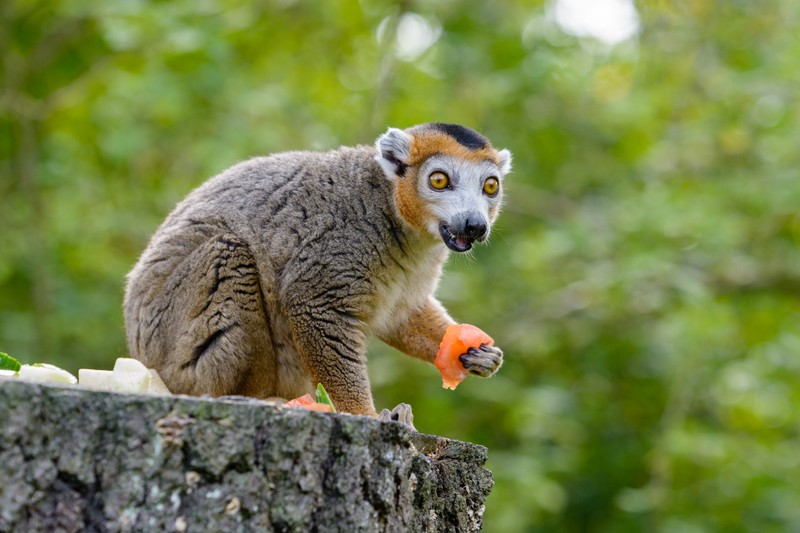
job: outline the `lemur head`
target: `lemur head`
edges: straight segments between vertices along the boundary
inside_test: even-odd
[[[495,150],[484,136],[471,129],[456,124],[428,123],[403,130],[391,128],[376,141],[377,154],[375,158],[388,178],[395,183],[395,202],[401,215],[407,223],[442,240],[449,249],[458,252],[468,252],[475,241],[483,242],[488,236],[491,226],[498,216],[503,194],[503,177],[511,170],[511,154],[507,149]]]

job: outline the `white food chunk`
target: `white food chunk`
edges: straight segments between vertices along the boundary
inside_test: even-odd
[[[149,390],[148,392],[154,394],[164,394],[171,395],[171,392],[161,378],[158,373],[155,369],[148,369],[151,374],[151,378],[152,378]]]
[[[127,392],[144,393],[149,392],[152,381],[152,375],[147,367],[137,360],[130,358],[118,358],[115,364],[112,379],[112,390],[120,392]]]
[[[38,364],[36,365],[22,365],[19,371],[19,377],[28,380],[45,382],[63,384],[73,384],[77,383],[77,378],[69,372],[55,366],[47,364]]]
[[[78,381],[80,386],[98,389],[113,390],[113,385],[112,380],[113,372],[105,370],[85,369],[80,369],[78,373]]]

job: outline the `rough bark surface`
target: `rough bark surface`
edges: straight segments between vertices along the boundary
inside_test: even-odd
[[[484,501],[492,486],[491,473],[483,468],[487,453],[485,447],[410,432],[400,424],[347,415],[334,415],[268,405],[184,397],[165,397],[118,394],[28,383],[15,380],[0,381],[0,531],[28,532],[279,531],[475,531],[481,528]]]

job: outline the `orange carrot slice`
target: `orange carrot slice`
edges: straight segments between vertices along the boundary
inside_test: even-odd
[[[330,405],[316,402],[312,402],[314,403],[304,406],[307,409],[315,411],[326,412],[331,413],[332,409]]]
[[[332,409],[330,405],[316,402],[310,394],[306,394],[302,396],[288,401],[285,405],[291,407],[302,407],[311,410],[326,412],[332,412]]]
[[[494,340],[477,327],[467,324],[455,324],[448,327],[439,347],[434,363],[441,373],[443,381],[443,387],[453,390],[465,379],[468,373],[459,359],[460,355],[466,353],[468,348],[472,347],[479,348],[482,344],[493,345]]]
[[[300,397],[290,400],[286,404],[286,406],[299,407],[305,407],[315,402],[311,395],[308,393]]]

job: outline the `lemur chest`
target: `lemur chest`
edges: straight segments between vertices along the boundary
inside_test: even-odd
[[[442,268],[446,254],[431,252],[421,257],[416,261],[402,268],[398,267],[375,280],[376,292],[373,308],[367,320],[368,325],[374,334],[379,335],[384,332],[390,331],[399,324],[404,322],[410,313],[419,308],[435,290],[442,272]]]

